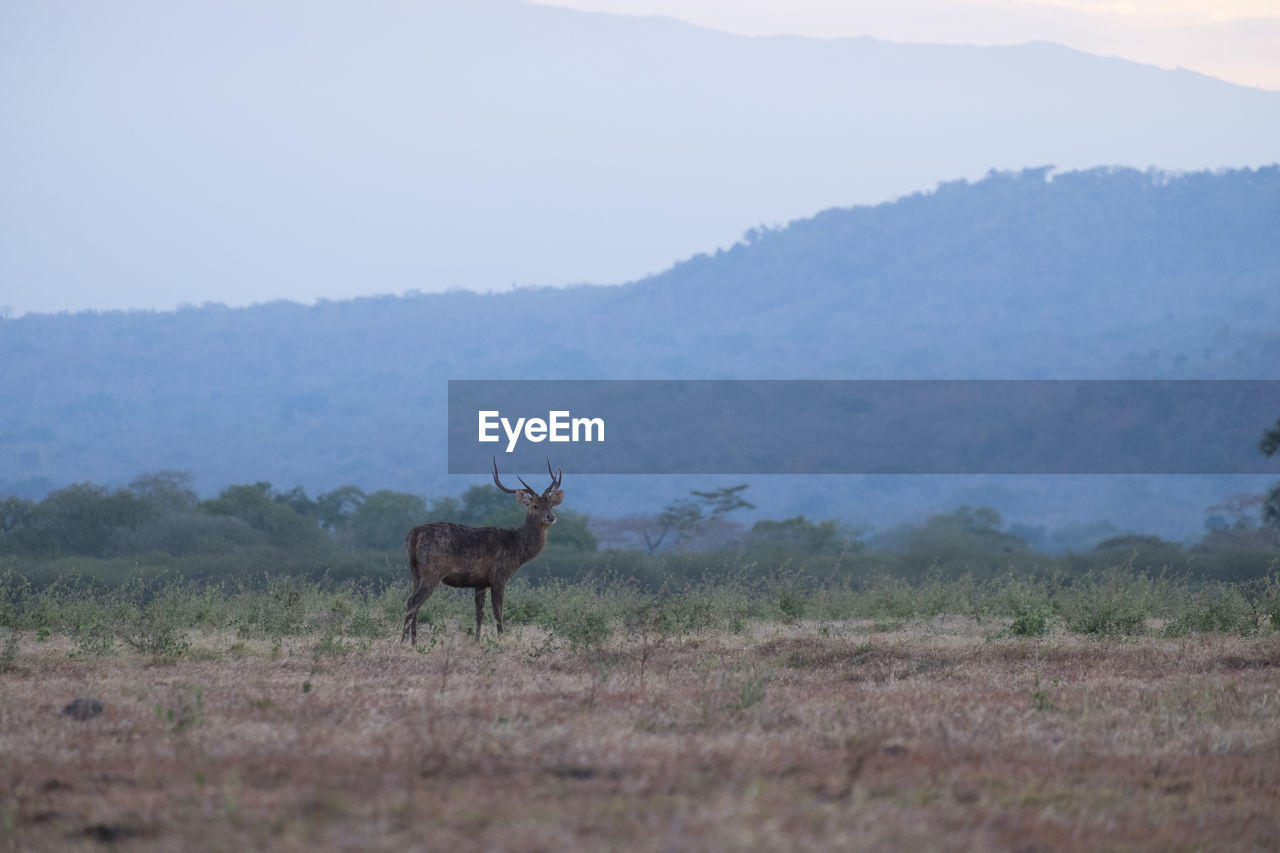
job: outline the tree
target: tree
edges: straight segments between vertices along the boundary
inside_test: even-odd
[[[385,550],[403,549],[407,534],[414,526],[424,523],[427,513],[426,503],[420,496],[389,490],[380,490],[368,494],[350,521],[355,544],[360,547]]]
[[[557,549],[580,552],[594,552],[599,548],[597,539],[588,526],[588,516],[568,510],[557,510],[557,521],[552,529],[548,544]]]
[[[222,491],[218,497],[204,502],[203,508],[212,514],[232,516],[241,519],[252,528],[261,532],[269,543],[283,547],[309,546],[318,544],[321,540],[319,528],[315,521],[300,515],[291,508],[287,502],[279,500],[270,483],[261,481],[251,485],[233,485]]]
[[[0,501],[0,554],[16,553],[21,552],[35,554],[52,554],[57,552],[57,542],[51,535],[36,528],[32,522],[35,517],[37,505],[31,500],[12,496]]]
[[[962,504],[953,515],[954,520],[968,530],[977,532],[998,531],[1002,523],[1002,518],[999,512],[991,507],[983,507],[973,508]]]
[[[781,521],[762,520],[755,523],[750,532],[749,541],[754,545],[764,545],[777,546],[786,550],[812,554],[838,550],[842,542],[850,542],[849,548],[861,545],[853,531],[842,537],[838,521],[830,520],[814,523],[801,515]]]
[[[1240,493],[1229,496],[1222,503],[1208,507],[1206,511],[1210,514],[1206,522],[1206,529],[1228,528],[1240,531],[1249,531],[1257,527],[1253,512],[1264,504],[1265,496],[1261,494]]]
[[[925,564],[1022,552],[1028,550],[1027,542],[1014,535],[1000,530],[1002,522],[999,512],[990,507],[959,506],[954,513],[930,515],[923,524],[905,524],[884,538],[889,546]]]
[[[1094,547],[1091,553],[1101,559],[1107,567],[1130,563],[1138,569],[1156,570],[1178,566],[1186,563],[1186,557],[1181,546],[1177,543],[1164,540],[1156,536],[1135,534],[1118,536],[1105,540]]]
[[[101,557],[111,555],[113,533],[122,528],[135,528],[153,515],[156,510],[127,489],[110,493],[105,487],[83,482],[52,492],[34,508],[29,525],[47,534],[56,542],[56,550],[61,553]]]
[[[316,501],[308,497],[302,486],[295,486],[291,491],[274,495],[274,501],[287,506],[300,516],[307,517],[316,517],[318,513],[318,505]]]
[[[35,505],[31,500],[12,496],[0,501],[0,535],[7,535],[23,528],[28,524],[34,511]]]
[[[1265,456],[1270,457],[1280,451],[1280,419],[1278,419],[1276,425],[1265,432],[1259,442],[1259,449]]]
[[[669,503],[655,519],[651,529],[643,531],[645,547],[649,554],[655,553],[667,539],[669,534],[675,534],[669,546],[674,550],[687,545],[707,528],[718,529],[718,523],[729,513],[739,509],[755,509],[754,505],[741,497],[741,492],[748,488],[749,483],[708,491],[690,491],[697,500],[681,498]]]
[[[340,542],[350,538],[350,522],[358,512],[366,499],[364,491],[353,485],[344,485],[332,491],[318,496],[315,500],[315,512],[321,524],[335,540]]]
[[[702,491],[694,490],[690,492],[702,502],[709,518],[717,519],[739,509],[754,509],[755,505],[742,498],[740,493],[748,488],[750,484],[741,484],[736,486],[723,488],[711,491]]]
[[[139,475],[128,485],[128,490],[140,499],[154,505],[165,512],[188,511],[194,509],[200,499],[192,486],[193,475],[186,471],[162,470]]]
[[[489,485],[476,485],[469,488],[461,497],[461,505],[458,522],[472,526],[512,526],[522,523],[525,515],[525,510],[515,501],[513,496],[501,492]]]
[[[692,538],[702,517],[701,507],[686,499],[678,499],[666,506],[656,519],[658,530],[652,535],[646,531],[643,536],[648,554],[654,554],[661,546],[669,533],[674,531],[676,535],[670,547],[679,548]]]
[[[1280,529],[1280,483],[1276,483],[1266,494],[1261,511],[1263,522],[1273,528]],[[1264,433],[1259,443],[1259,448],[1262,453],[1269,458],[1276,454],[1280,449],[1280,419],[1278,419],[1276,425]]]
[[[461,504],[457,498],[445,496],[432,501],[428,511],[427,521],[446,521],[461,523],[462,511]]]

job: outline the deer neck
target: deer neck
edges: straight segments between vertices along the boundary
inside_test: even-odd
[[[520,529],[520,538],[523,549],[527,555],[526,560],[531,559],[539,553],[545,545],[549,527],[541,523],[535,515],[531,514],[526,516],[525,522]]]

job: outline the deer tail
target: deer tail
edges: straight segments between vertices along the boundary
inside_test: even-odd
[[[420,563],[417,555],[418,531],[415,529],[409,532],[406,541],[406,545],[408,553],[410,570],[412,576],[415,581],[420,578]]]

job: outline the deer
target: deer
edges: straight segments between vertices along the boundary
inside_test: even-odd
[[[518,477],[523,489],[508,488],[500,482],[495,458],[493,464],[493,482],[503,492],[516,495],[516,502],[528,508],[524,523],[518,527],[475,527],[449,522],[437,522],[416,526],[407,534],[406,543],[414,586],[407,602],[401,643],[407,638],[416,646],[418,610],[440,583],[457,588],[475,588],[476,639],[480,639],[486,590],[490,591],[497,634],[503,634],[503,600],[505,585],[520,568],[537,556],[545,545],[549,528],[557,520],[553,508],[563,502],[564,492],[560,488],[563,471],[553,473],[548,459],[548,470],[552,483],[540,494]]]

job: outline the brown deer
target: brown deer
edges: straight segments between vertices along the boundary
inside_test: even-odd
[[[504,492],[516,495],[517,502],[529,508],[524,523],[518,527],[474,527],[448,522],[437,522],[413,527],[406,540],[414,588],[408,600],[401,642],[407,637],[416,645],[418,611],[440,582],[452,587],[475,588],[476,638],[480,637],[486,588],[491,591],[492,607],[499,635],[503,632],[502,606],[505,585],[518,569],[535,557],[545,545],[549,527],[557,520],[553,508],[562,502],[565,493],[559,488],[563,471],[553,473],[548,459],[548,471],[553,481],[540,495],[520,479],[524,489],[509,489],[500,482],[495,458],[493,476],[494,484]]]

